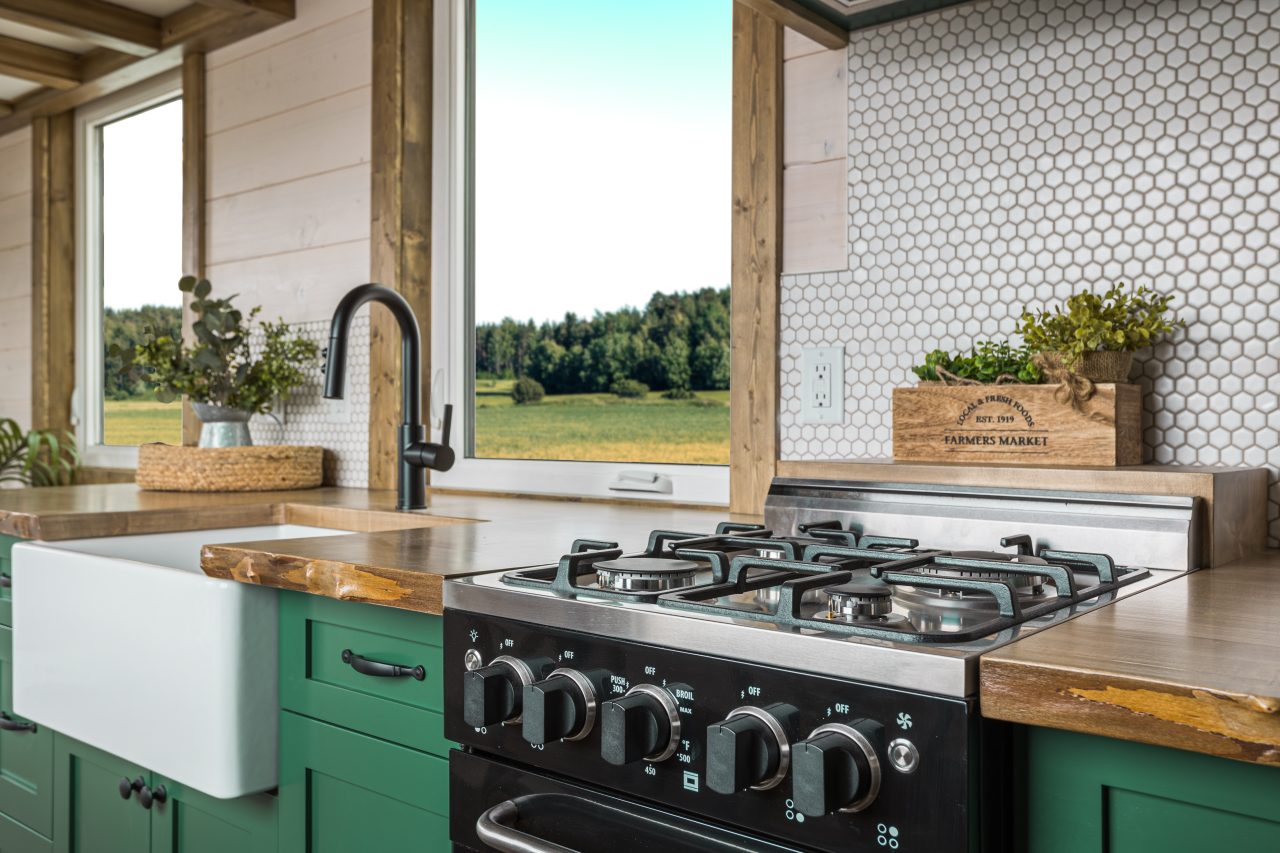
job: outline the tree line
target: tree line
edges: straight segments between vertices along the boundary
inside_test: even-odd
[[[124,351],[131,351],[141,341],[144,326],[151,326],[162,333],[166,332],[175,337],[180,337],[182,311],[180,307],[147,305],[140,308],[120,309],[104,308],[103,318],[104,368],[104,395],[107,400],[150,399],[152,395],[151,390],[139,379],[135,379],[122,372],[122,362],[119,357],[110,355],[112,344],[118,344]]]
[[[526,377],[537,380],[551,394],[609,392],[623,379],[642,382],[654,390],[679,392],[726,389],[729,385],[729,289],[706,288],[690,293],[655,293],[643,309],[629,307],[584,317],[568,312],[563,319],[539,324],[507,318],[498,323],[479,324],[476,329],[476,369],[478,378],[512,379]]]

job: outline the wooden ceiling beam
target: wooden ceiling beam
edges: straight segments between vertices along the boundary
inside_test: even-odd
[[[138,56],[146,56],[160,49],[160,18],[102,0],[0,0],[0,19],[5,19],[73,37],[102,48]]]
[[[72,53],[0,35],[0,72],[17,78],[60,90],[73,89],[81,84],[81,75],[78,56]]]
[[[280,20],[288,20],[294,18],[294,5],[293,0],[194,0],[199,5],[226,12],[255,12],[260,14],[274,17]]]
[[[70,110],[159,74],[180,67],[186,54],[193,51],[210,52],[272,27],[279,23],[277,16],[257,11],[236,14],[194,4],[167,16],[160,23],[160,50],[148,56],[136,57],[105,49],[95,50],[79,58],[77,70],[81,85],[67,89],[44,89],[17,100],[13,105],[13,112],[6,116],[0,115],[0,135],[28,125],[34,117]],[[288,11],[293,12],[293,1],[288,0]],[[6,50],[0,45],[0,56],[6,56]]]
[[[849,41],[849,33],[837,24],[808,9],[795,0],[734,0],[753,11],[767,16],[779,23],[809,38],[828,49],[846,49]]]

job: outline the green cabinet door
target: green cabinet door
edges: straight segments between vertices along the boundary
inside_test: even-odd
[[[53,837],[55,853],[146,853],[150,850],[151,812],[143,808],[136,792],[125,799],[120,794],[120,780],[142,778],[145,785],[151,785],[151,777],[142,768],[60,734],[54,734],[54,820]]]
[[[358,853],[362,851],[448,851],[448,762],[444,759],[284,711],[280,727],[280,853]]]
[[[52,853],[52,842],[19,823],[0,814],[0,853]]]
[[[276,853],[278,829],[277,818],[277,797],[265,794],[229,800],[217,799],[157,775],[155,791],[164,788],[164,803],[156,802],[152,807],[151,853]]]
[[[1197,853],[1216,850],[1280,851],[1280,768],[1245,763],[1200,754],[1034,727],[1025,731],[1026,781],[1025,787],[1026,850],[1037,853]]]
[[[12,590],[11,585],[12,563],[12,557],[11,553],[13,545],[21,541],[17,538],[8,536],[0,536],[0,625],[12,626]]]
[[[52,787],[53,755],[53,733],[45,727],[34,725],[13,713],[11,629],[0,626],[0,813],[47,837],[51,837],[53,800]]]

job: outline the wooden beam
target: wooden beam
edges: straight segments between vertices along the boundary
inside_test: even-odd
[[[78,55],[69,52],[0,35],[0,72],[21,79],[62,90],[76,88],[81,82]]]
[[[256,12],[266,15],[274,16],[283,21],[294,18],[294,5],[292,0],[194,0],[197,4],[226,12]]]
[[[204,277],[206,264],[206,91],[206,76],[205,55],[201,53],[190,53],[183,60],[183,255],[182,266],[184,274]],[[201,426],[188,401],[183,400],[183,445],[197,445]],[[189,340],[194,336],[189,327],[193,319],[189,306],[192,296],[185,294],[183,311],[183,336]]]
[[[792,29],[829,49],[845,49],[849,41],[849,33],[839,25],[826,19],[794,0],[735,0],[735,2],[747,7],[755,12],[768,16],[782,25]]]
[[[0,0],[0,18],[36,27],[76,38],[99,47],[139,56],[147,56],[160,48],[160,20],[151,15],[101,0]]]
[[[71,398],[74,385],[75,325],[74,149],[73,136],[73,113],[66,113],[35,119],[32,136],[33,167],[32,324],[32,426],[72,433]]]
[[[42,90],[17,100],[13,114],[0,119],[0,135],[30,124],[34,117],[66,111],[181,66],[184,55],[193,51],[207,53],[275,26],[279,19],[258,12],[233,15],[195,5],[168,16],[161,23],[161,50],[146,57],[134,57],[101,48],[87,54],[79,61],[83,84],[70,90]]]
[[[0,118],[11,114],[14,110],[14,105],[8,101],[0,101]]]
[[[392,287],[406,297],[417,315],[423,336],[421,376],[424,409],[429,412],[431,304],[432,0],[373,0],[373,17],[371,253],[371,280]],[[390,489],[396,486],[397,438],[400,421],[400,334],[389,312],[375,304],[371,317],[369,489]]]
[[[772,17],[759,13],[747,4],[735,2],[733,16],[731,354],[730,413],[730,513],[759,514],[777,466],[778,355],[779,297],[781,262],[782,120],[782,26]]]

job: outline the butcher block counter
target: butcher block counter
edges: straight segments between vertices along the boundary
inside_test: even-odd
[[[1176,748],[1255,763],[1280,766],[1280,551],[1270,551],[1256,557],[1186,575],[987,654],[981,661],[981,709],[988,718]]]

